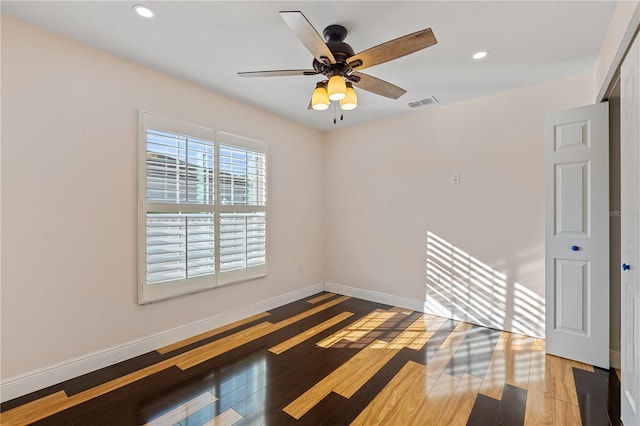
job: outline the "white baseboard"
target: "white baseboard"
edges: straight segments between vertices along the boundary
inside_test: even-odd
[[[424,306],[424,302],[417,299],[408,298],[370,290],[337,284],[333,283],[325,282],[324,287],[325,291],[358,298],[365,300],[399,307],[413,310],[419,312],[423,312]]]
[[[4,402],[35,391],[146,353],[161,347],[248,317],[301,299],[323,291],[324,283],[319,283],[230,311],[221,313],[214,316],[129,342],[75,358],[4,380],[0,384],[0,400]]]
[[[611,368],[621,369],[621,352],[619,351],[610,350],[609,354],[610,360],[609,364]]]
[[[516,320],[512,318],[495,318],[488,316],[482,318],[465,315],[463,312],[453,312],[428,301],[424,300],[403,297],[375,291],[326,282],[323,288],[327,291],[371,301],[400,307],[444,317],[449,318],[482,326],[545,339],[543,326]]]

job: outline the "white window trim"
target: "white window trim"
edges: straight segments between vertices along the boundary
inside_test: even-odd
[[[146,304],[236,283],[248,281],[266,276],[268,271],[269,245],[269,226],[268,197],[265,206],[227,205],[220,205],[218,198],[219,191],[218,166],[219,145],[229,145],[262,152],[266,154],[267,178],[267,198],[270,191],[268,182],[269,158],[266,143],[223,132],[170,117],[139,109],[138,162],[138,202],[139,206],[138,223],[138,304]],[[187,279],[147,284],[147,237],[146,233],[148,206],[152,204],[155,211],[175,211],[175,204],[147,203],[146,175],[147,141],[146,131],[150,128],[212,141],[215,146],[215,202],[213,206],[203,205],[183,206],[184,210],[198,212],[205,210],[214,212],[215,258],[215,274],[200,276]],[[220,272],[220,213],[251,213],[263,211],[266,215],[266,263],[240,269]]]

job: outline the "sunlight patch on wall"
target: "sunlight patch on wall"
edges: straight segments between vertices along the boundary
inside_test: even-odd
[[[424,311],[429,313],[498,329],[544,338],[544,299],[520,283],[510,281],[506,273],[496,270],[432,232],[427,232],[426,294]]]

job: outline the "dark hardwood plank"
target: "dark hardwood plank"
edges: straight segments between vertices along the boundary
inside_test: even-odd
[[[608,409],[609,419],[612,426],[620,426],[621,424],[620,416],[621,416],[620,386],[621,386],[620,380],[615,369],[611,368],[609,372],[609,376],[608,399],[607,403]]]
[[[478,394],[477,396],[467,423],[467,426],[491,426],[496,424],[500,405],[500,401],[484,395]]]
[[[515,383],[499,383],[500,400],[477,393],[482,379],[486,375],[502,332],[391,306],[323,292],[180,343],[164,353],[154,351],[2,404],[2,413],[30,402],[32,407],[52,414],[33,423],[39,425],[89,426],[112,425],[141,425],[165,415],[166,422],[179,426],[201,425],[223,416],[240,425],[347,425],[357,419],[384,419],[386,423],[400,419],[407,424],[429,421],[435,424],[506,425],[523,425],[527,391]],[[543,398],[529,398],[531,404],[552,404],[555,422],[572,423],[581,414],[584,424],[619,424],[619,380],[614,371],[600,370],[552,357],[548,363],[536,364],[536,389]],[[328,377],[334,377],[328,392],[320,398],[297,420],[282,410]],[[382,312],[381,320],[367,324],[359,331],[323,347],[317,344],[342,330],[354,328],[375,311]],[[382,400],[391,403],[402,412],[376,411]],[[505,354],[492,368],[516,368],[500,364],[508,360]],[[268,351],[279,345],[287,350],[278,354]],[[575,408],[574,417],[561,415],[568,408]],[[196,362],[180,363],[196,353]],[[526,352],[532,349],[522,345],[516,349]],[[29,423],[14,418],[16,424]],[[397,393],[408,392],[404,399]],[[556,392],[544,394],[546,388]]]
[[[618,379],[614,371],[612,375],[608,370],[598,368],[594,368],[594,372],[590,372],[577,368],[573,368],[573,372],[580,411],[580,415],[584,426],[588,426],[616,424],[620,424],[619,413],[619,380],[617,390],[614,382]],[[618,396],[610,395],[610,380],[614,381],[611,391]]]
[[[524,424],[525,410],[527,398],[527,390],[522,389],[508,384],[504,384],[503,394],[498,413],[497,420],[497,425],[505,425],[520,426]]]

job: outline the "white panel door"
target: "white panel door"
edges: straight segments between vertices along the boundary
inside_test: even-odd
[[[545,246],[546,342],[547,353],[609,369],[609,222],[607,212],[609,203],[608,140],[608,103],[594,105],[547,114],[545,118],[545,173],[546,213]]]
[[[639,85],[640,75],[640,43],[637,39],[632,46],[621,68],[621,257],[623,261],[621,279],[621,367],[622,374],[621,387],[621,417],[624,425],[640,425],[640,295],[640,251],[639,247],[640,231],[640,175],[638,170],[640,166],[640,89]]]

